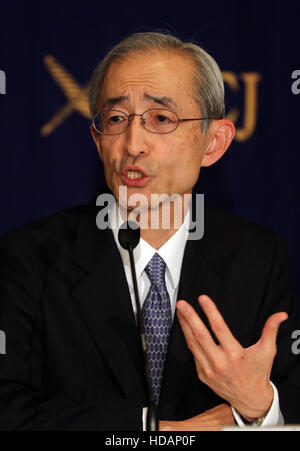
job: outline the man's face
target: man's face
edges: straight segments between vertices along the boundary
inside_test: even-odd
[[[173,132],[168,134],[154,134],[144,129],[139,116],[134,116],[132,123],[126,131],[118,135],[103,135],[93,133],[100,157],[103,162],[107,184],[118,200],[119,186],[127,186],[128,196],[138,193],[146,195],[149,203],[151,194],[185,194],[190,193],[198,178],[202,160],[207,143],[207,136],[202,133],[200,120],[180,123],[178,128]],[[106,109],[113,109],[123,111],[129,115],[134,113],[139,114],[152,108],[167,108],[177,113],[180,118],[198,118],[202,116],[200,107],[192,95],[192,89],[193,63],[186,57],[173,52],[155,52],[140,54],[131,54],[124,60],[114,62],[110,67],[104,81],[100,95],[98,111]],[[142,178],[130,179],[133,170],[142,172]],[[136,172],[137,177],[141,175]]]

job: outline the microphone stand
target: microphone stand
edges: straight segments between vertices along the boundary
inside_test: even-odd
[[[144,358],[145,372],[150,404],[148,409],[146,423],[146,431],[158,431],[158,417],[157,406],[153,395],[152,384],[151,380],[150,373],[149,363],[146,351],[146,344],[144,330],[142,323],[141,307],[137,284],[136,274],[133,253],[133,248],[131,244],[130,244],[128,249],[130,258],[130,262],[132,274],[136,303],[137,308],[138,328],[140,334]]]
[[[130,222],[122,225],[119,231],[119,242],[124,249],[128,250],[129,254],[131,270],[133,282],[135,297],[137,312],[137,325],[141,341],[144,363],[146,379],[149,401],[149,405],[146,422],[146,431],[158,431],[158,411],[156,403],[154,399],[148,358],[146,350],[146,345],[144,329],[141,312],[141,306],[138,289],[133,252],[134,248],[138,245],[140,238],[140,230],[136,224],[134,224],[135,230],[131,229]]]

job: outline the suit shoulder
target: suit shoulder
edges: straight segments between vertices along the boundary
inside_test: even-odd
[[[52,214],[46,217],[34,220],[18,228],[5,233],[0,236],[0,248],[8,246],[13,248],[20,249],[20,245],[23,249],[32,248],[46,242],[51,243],[59,242],[70,243],[74,241],[76,230],[76,225],[80,216],[85,215],[89,215],[93,209],[93,203],[89,203],[87,204],[70,207],[58,212]]]
[[[40,304],[47,274],[54,274],[58,271],[71,277],[76,269],[69,265],[70,259],[73,253],[74,243],[76,239],[77,223],[80,217],[90,215],[90,204],[81,206],[69,208],[42,219],[35,220],[17,229],[4,234],[0,238],[0,310],[1,314],[8,314],[15,305],[35,320]]]
[[[214,241],[214,247],[219,249],[225,249],[240,246],[246,249],[262,253],[267,252],[268,254],[274,252],[274,247],[279,244],[285,246],[285,239],[274,231],[265,226],[244,218],[213,207],[207,207],[205,210],[205,236],[210,243]]]

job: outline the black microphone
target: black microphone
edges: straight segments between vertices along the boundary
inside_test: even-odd
[[[141,312],[141,305],[138,290],[136,274],[133,253],[134,248],[139,244],[140,238],[140,229],[137,223],[130,221],[123,223],[119,230],[118,237],[121,246],[129,252],[131,270],[134,288],[135,297],[137,312],[137,325],[141,339],[144,361],[145,371],[149,400],[149,406],[147,414],[146,427],[146,431],[158,431],[158,412],[156,403],[154,399],[148,358],[146,351],[146,345],[144,329]]]

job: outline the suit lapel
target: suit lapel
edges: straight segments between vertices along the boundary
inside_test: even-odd
[[[128,398],[141,398],[144,394],[142,371],[143,371],[137,330],[129,291],[121,258],[113,237],[111,230],[98,230],[95,223],[96,213],[95,207],[94,212],[82,217],[79,224],[73,260],[76,265],[81,267],[85,273],[73,289],[74,300],[87,327],[99,351],[105,358],[121,388]]]

